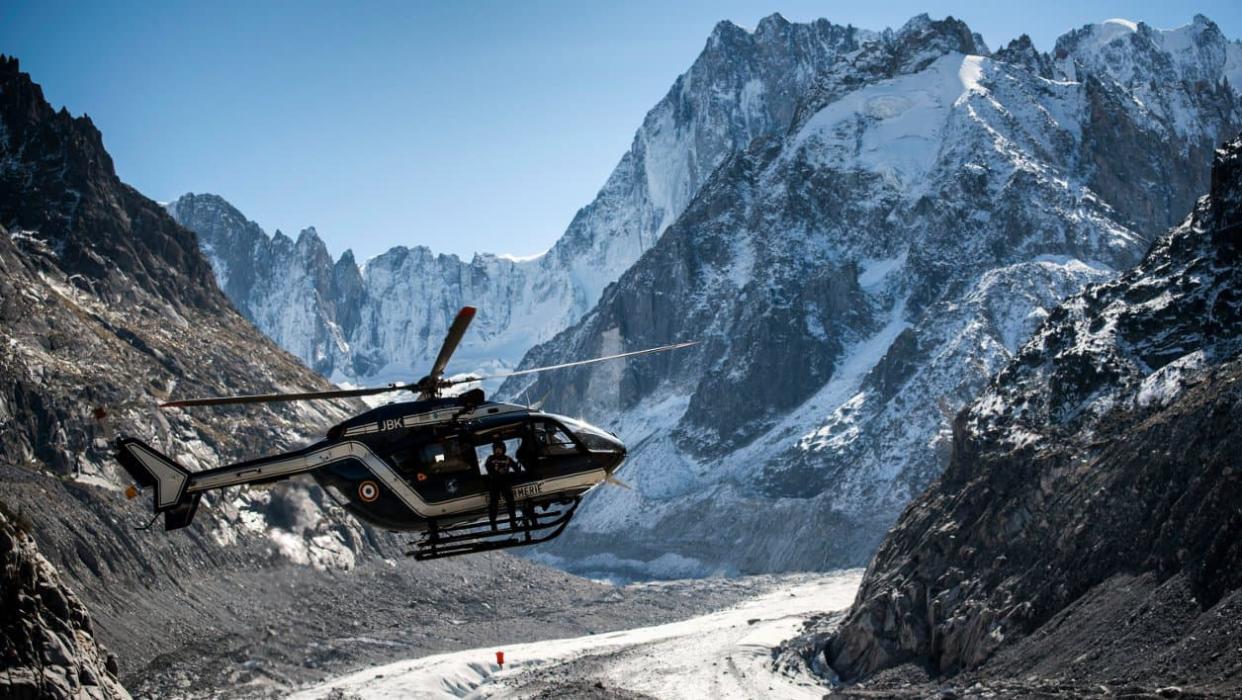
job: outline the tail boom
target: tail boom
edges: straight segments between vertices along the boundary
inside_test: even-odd
[[[246,484],[261,484],[280,480],[316,469],[323,463],[324,456],[312,456],[312,452],[322,445],[316,445],[289,453],[193,472],[140,440],[124,436],[117,440],[117,460],[140,488],[154,488],[154,513],[165,513],[165,527],[169,530],[185,527],[191,521],[204,491]]]

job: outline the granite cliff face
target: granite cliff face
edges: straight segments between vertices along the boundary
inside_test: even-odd
[[[856,680],[907,663],[936,677],[1023,678],[1037,676],[1083,688],[1100,683],[1154,690],[1163,686],[1182,686],[1185,692],[1232,695],[1242,690],[1242,664],[1237,635],[1242,626],[1242,443],[1237,428],[1242,415],[1242,138],[1217,153],[1210,191],[1186,221],[1157,240],[1139,265],[1113,281],[1090,287],[1057,307],[1033,337],[956,421],[951,461],[945,473],[905,511],[875,556],[850,615],[825,647],[826,661],[845,680]]]
[[[918,17],[898,31],[870,35],[818,77],[788,131],[753,141],[714,172],[681,216],[580,322],[530,353],[523,364],[538,365],[686,339],[703,341],[692,350],[611,366],[588,367],[505,385],[507,394],[549,395],[549,408],[615,427],[633,448],[625,477],[638,491],[600,490],[566,536],[543,551],[553,561],[586,571],[667,575],[831,566],[864,562],[901,508],[943,470],[952,451],[952,416],[976,397],[1062,299],[1134,265],[1155,236],[1182,218],[1206,188],[1213,145],[1242,126],[1236,84],[1239,47],[1202,16],[1181,29],[1164,31],[1115,22],[1085,27],[1062,38],[1053,54],[1041,54],[1022,38],[992,55],[961,22]]]
[[[481,310],[455,365],[463,371],[515,365],[527,350],[575,322],[597,302],[603,289],[631,265],[681,213],[710,174],[727,157],[756,138],[785,132],[814,81],[870,33],[829,23],[793,24],[773,15],[751,33],[725,21],[717,26],[697,60],[647,115],[632,144],[594,200],[576,213],[562,237],[544,254],[525,258],[481,253],[468,260],[401,245],[358,266],[349,252],[334,262],[313,229],[304,230],[295,241],[279,233],[270,238],[223,199],[210,195],[186,195],[167,207],[179,222],[196,232],[224,290],[240,311],[276,342],[325,376],[357,383],[407,380],[425,370],[457,308],[469,304]]]

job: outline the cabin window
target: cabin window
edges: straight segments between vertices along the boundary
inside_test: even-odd
[[[452,438],[422,443],[407,449],[394,451],[391,458],[398,468],[407,474],[420,473],[428,475],[447,474],[474,470],[477,466],[472,460],[472,450],[460,440]]]
[[[422,448],[422,462],[429,474],[438,474],[473,470],[475,466],[471,458],[470,452],[460,440],[446,440],[438,442],[430,442]]]
[[[563,421],[564,424],[585,447],[588,451],[597,452],[615,452],[618,448],[618,443],[615,436],[610,436],[598,428],[584,422],[559,415],[558,420]]]

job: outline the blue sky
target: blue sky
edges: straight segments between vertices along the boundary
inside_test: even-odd
[[[153,198],[167,201],[187,191],[220,193],[267,230],[291,233],[314,224],[334,255],[350,247],[363,259],[400,243],[467,255],[477,250],[526,254],[542,251],[559,237],[577,209],[590,201],[627,147],[643,116],[698,54],[716,21],[728,19],[748,28],[776,10],[795,22],[821,17],[866,28],[897,27],[918,12],[961,17],[994,48],[1026,31],[1046,51],[1060,33],[1088,22],[1121,16],[1165,28],[1187,24],[1196,11],[1215,19],[1229,37],[1242,37],[1242,2],[907,2],[720,1],[716,2],[391,2],[77,2],[8,0],[0,9],[0,52],[18,56],[54,106],[89,114],[100,128],[122,178]]]

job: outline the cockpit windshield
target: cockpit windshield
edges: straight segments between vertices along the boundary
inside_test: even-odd
[[[596,427],[582,421],[563,416],[555,415],[553,417],[571,431],[589,451],[598,452],[616,452],[618,448],[618,442],[616,438]]]

